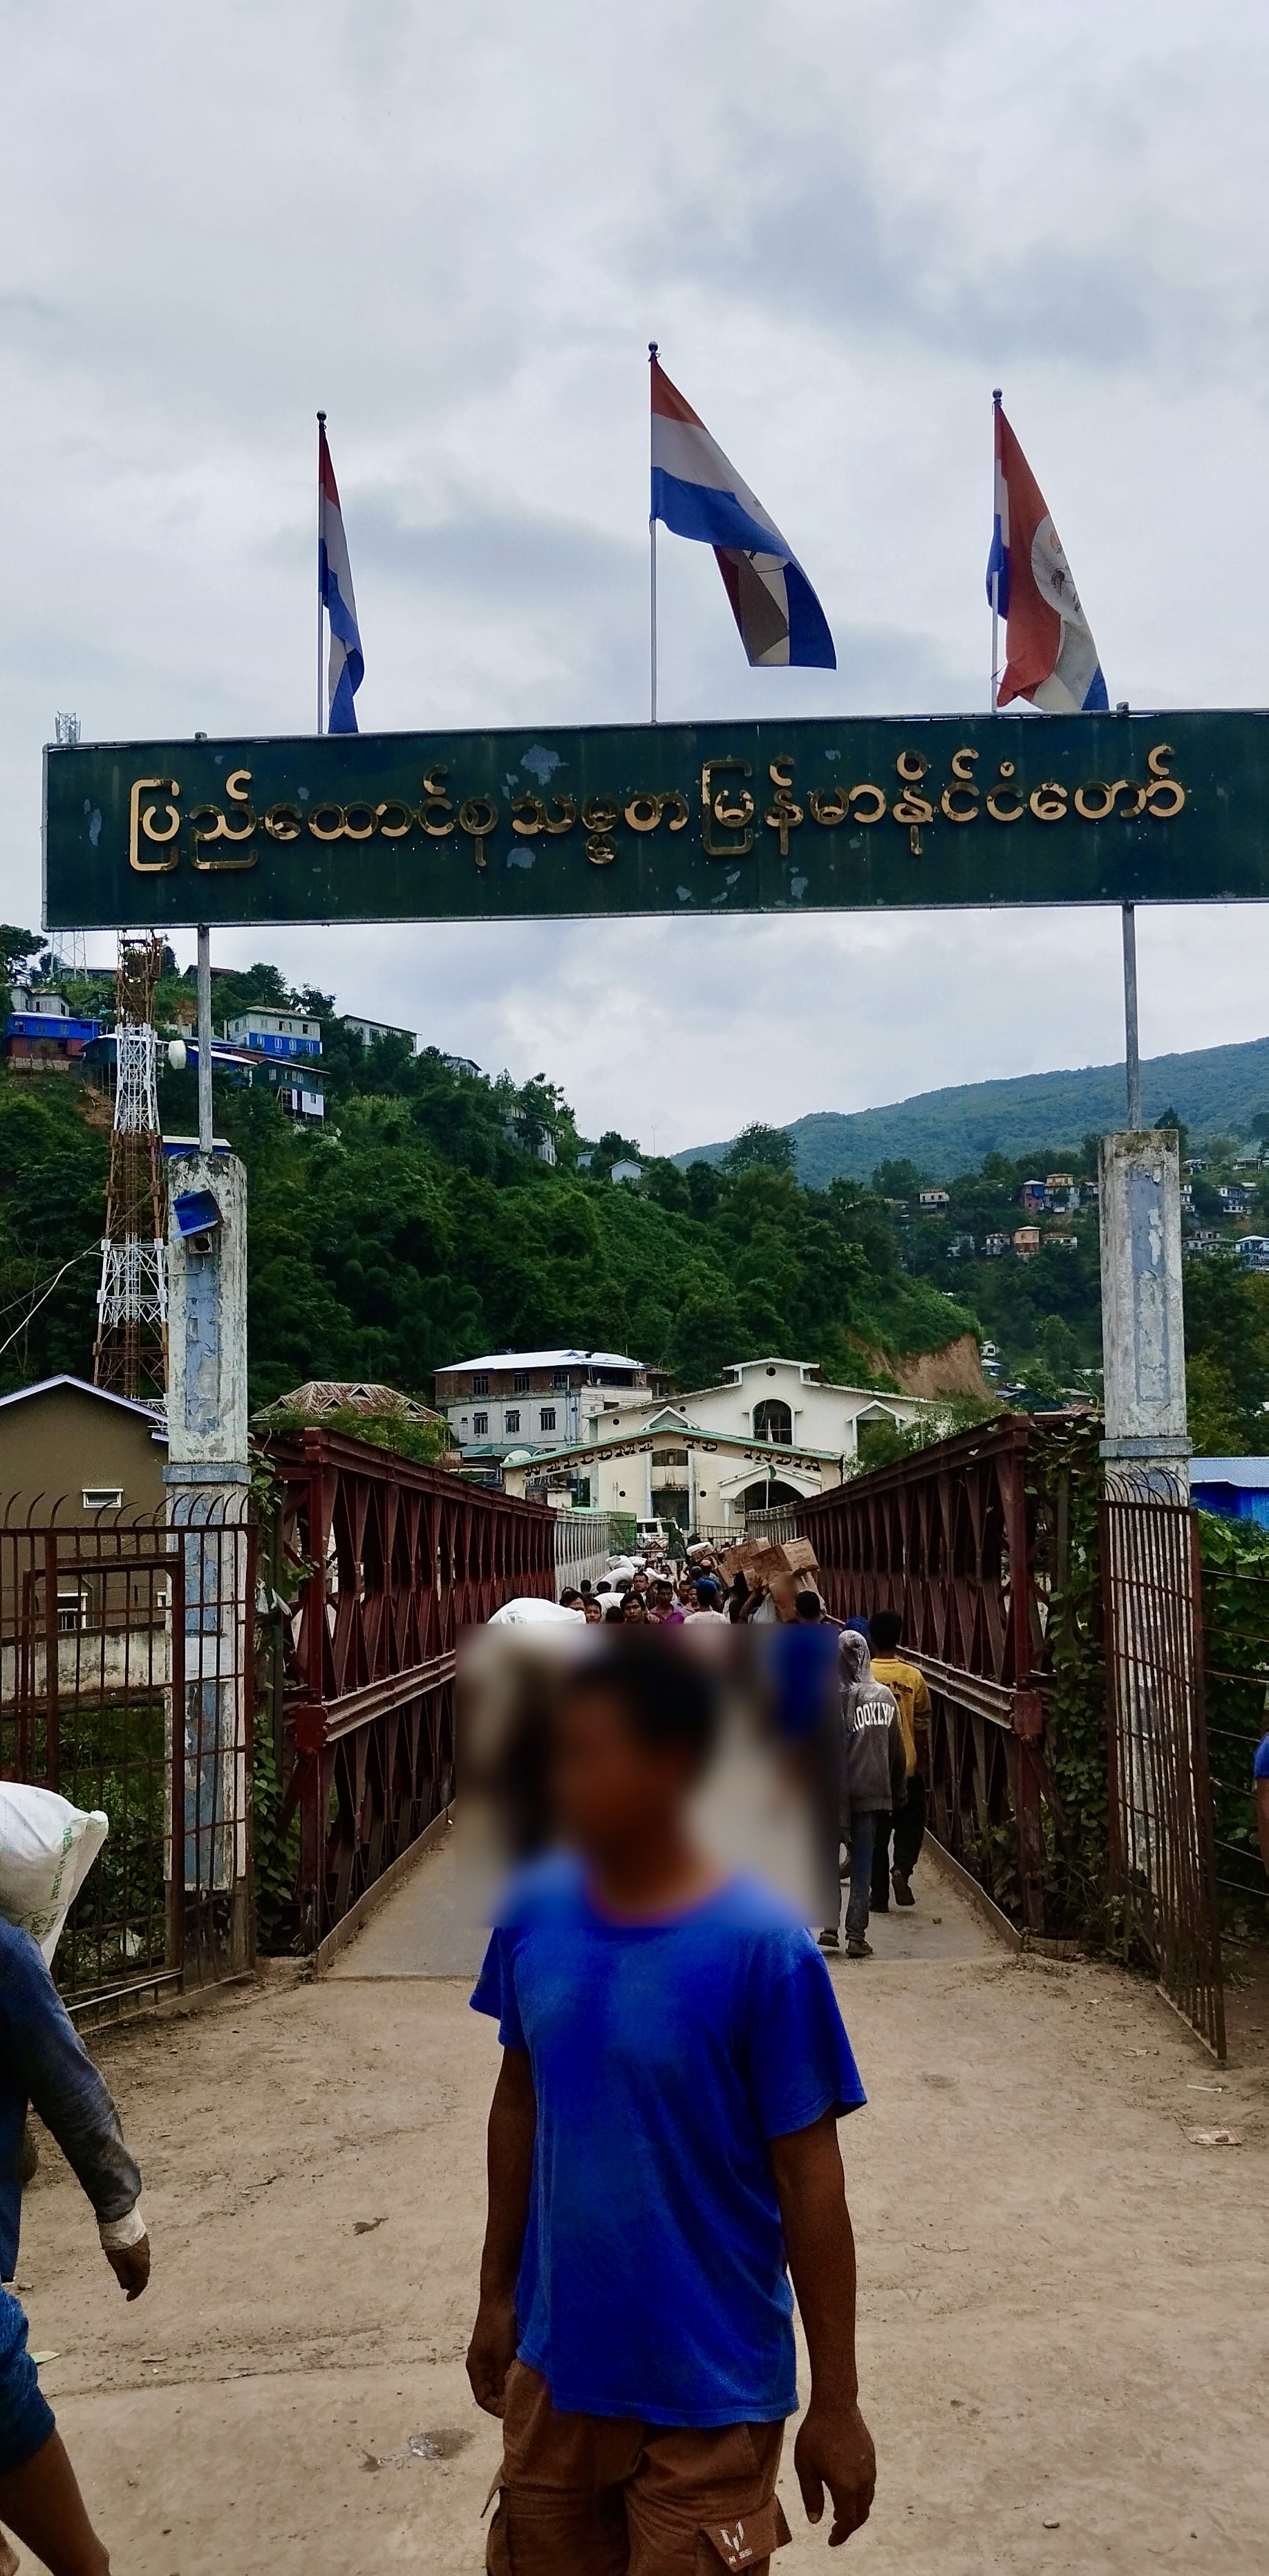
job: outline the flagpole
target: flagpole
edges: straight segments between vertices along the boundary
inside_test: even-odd
[[[321,449],[326,413],[319,410],[316,415],[319,427],[318,466],[318,512],[316,678],[317,734],[323,733],[323,611],[321,578]]]
[[[991,601],[992,611],[991,668],[989,703],[992,713],[997,710],[999,667],[998,638],[999,634],[999,567],[993,571]],[[1002,389],[996,387],[993,391],[993,525],[995,518],[995,469],[996,447],[995,416],[999,411],[1002,399]]]
[[[657,543],[655,514],[649,513],[650,556],[650,723],[655,726],[658,720],[657,621]],[[650,368],[657,364],[658,344],[654,341],[648,344]]]

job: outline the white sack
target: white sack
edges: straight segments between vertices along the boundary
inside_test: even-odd
[[[488,1626],[525,1626],[566,1622],[574,1625],[585,1616],[567,1606],[540,1597],[519,1597],[506,1603],[491,1615]]]
[[[109,1819],[103,1812],[81,1812],[57,1793],[28,1784],[0,1780],[0,1916],[32,1935],[50,1966],[68,1913],[109,1832]]]

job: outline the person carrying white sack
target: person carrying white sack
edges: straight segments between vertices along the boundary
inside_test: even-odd
[[[54,2576],[108,2576],[108,2553],[92,2526],[72,2467],[27,2350],[27,2319],[8,2287],[16,2270],[21,2212],[24,2135],[28,2109],[33,2106],[68,2160],[96,2213],[102,2249],[129,2301],[143,2293],[150,2274],[150,2246],[139,2204],[141,2174],[125,2143],[116,2105],[63,2007],[41,1948],[32,1933],[0,1915],[0,2523],[16,2534]]]

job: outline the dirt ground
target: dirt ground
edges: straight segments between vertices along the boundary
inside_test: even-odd
[[[1219,2071],[1148,1985],[1100,1964],[1054,1965],[995,1951],[922,1867],[922,1904],[965,1938],[834,1972],[871,2101],[841,2132],[860,2250],[862,2399],[877,2440],[881,2478],[872,2523],[833,2564],[874,2576],[1225,2571],[1244,2576],[1263,2563],[1269,2496],[1264,2437],[1269,1981],[1235,1997],[1230,2065]],[[120,2576],[378,2576],[397,2567],[462,2576],[484,2564],[480,2510],[498,2461],[498,2430],[471,2402],[462,2370],[483,2216],[483,2124],[498,2051],[493,2027],[468,2011],[466,1978],[358,1972],[355,1947],[339,1975],[313,1985],[280,1970],[187,2014],[104,2034],[96,2044],[143,2168],[156,2263],[150,2292],[126,2308],[98,2251],[90,2212],[52,2147],[28,2199],[19,2270],[42,2376]],[[826,2537],[807,2528],[786,2458],[783,2494],[796,2539],[777,2563],[788,2576],[826,2561]],[[1240,2132],[1240,2147],[1201,2148],[1183,2133],[1216,2125]]]

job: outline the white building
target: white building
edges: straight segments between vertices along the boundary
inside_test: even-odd
[[[825,1382],[814,1364],[769,1357],[728,1368],[722,1383],[666,1401],[634,1390],[602,1390],[587,1435],[531,1457],[508,1456],[503,1479],[511,1492],[544,1491],[547,1498],[646,1517],[676,1519],[684,1528],[740,1531],[747,1511],[796,1502],[837,1485],[860,1457],[860,1429],[876,1421],[904,1427],[941,1410],[936,1401]]]
[[[313,1058],[322,1053],[320,1021],[300,1015],[253,1008],[225,1024],[225,1037],[237,1046],[278,1059]]]
[[[342,1014],[345,1027],[359,1036],[364,1047],[368,1048],[376,1042],[391,1038],[402,1040],[409,1046],[411,1053],[417,1052],[417,1033],[411,1030],[349,1014]]]
[[[666,1376],[623,1354],[565,1349],[483,1355],[435,1372],[436,1403],[449,1420],[455,1441],[466,1459],[497,1464],[508,1450],[549,1450],[590,1440],[601,1412],[626,1394],[650,1406],[665,1393]]]

